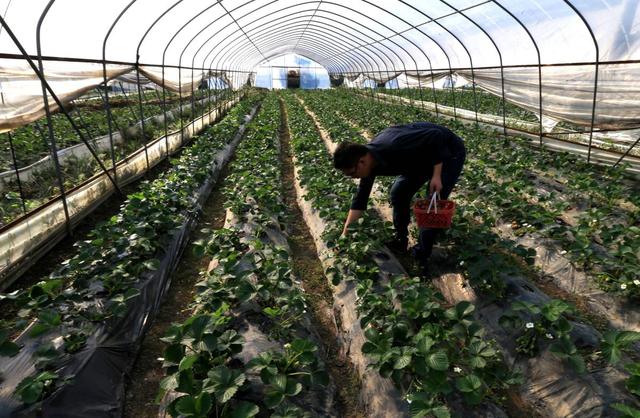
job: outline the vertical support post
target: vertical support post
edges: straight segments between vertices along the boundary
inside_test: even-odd
[[[17,183],[21,200],[22,207],[24,215],[26,212],[25,198],[19,173],[18,165],[16,157],[15,150],[12,137],[10,130],[7,134],[9,142],[11,154],[16,176]]]
[[[165,73],[165,66],[163,62],[162,69],[162,93],[163,91],[162,98],[163,116],[164,134],[165,140],[166,156],[169,156],[168,132],[167,118],[166,101]]]
[[[105,89],[104,93],[104,101],[105,109],[107,117],[107,123],[111,156],[112,167],[114,179],[115,183],[117,184],[118,175],[117,172],[115,154],[115,150],[113,138],[113,131],[111,110],[109,101],[108,88],[108,84],[106,68],[106,60],[103,60],[103,84]]]
[[[142,139],[144,146],[145,160],[146,158],[147,174],[150,168],[150,163],[148,153],[147,142],[145,128],[145,122],[143,108],[143,104],[142,89],[140,80],[139,59],[139,54],[136,60],[136,76],[137,82],[138,100],[140,116],[141,132]]]

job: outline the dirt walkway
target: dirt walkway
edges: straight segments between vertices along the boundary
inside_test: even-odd
[[[295,276],[301,279],[312,311],[314,323],[321,338],[324,343],[324,353],[328,369],[337,388],[337,408],[341,416],[351,418],[364,417],[362,411],[358,409],[358,395],[360,383],[356,373],[345,354],[338,345],[337,329],[332,311],[333,296],[319,260],[313,240],[296,201],[296,193],[294,185],[294,173],[291,155],[290,136],[285,107],[281,100],[281,125],[280,130],[281,154],[281,164],[283,184],[283,196],[288,209],[288,227],[289,243],[291,247]]]

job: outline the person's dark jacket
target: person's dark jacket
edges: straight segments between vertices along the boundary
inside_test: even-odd
[[[367,177],[362,178],[351,205],[351,209],[360,210],[365,210],[372,187],[376,176],[396,176],[401,175],[409,177],[418,176],[431,176],[434,166],[447,160],[454,156],[465,152],[463,141],[451,131],[445,127],[436,124],[425,122],[417,122],[412,124],[395,126],[386,129],[381,132],[370,142],[366,146],[375,159],[376,164],[371,174]]]

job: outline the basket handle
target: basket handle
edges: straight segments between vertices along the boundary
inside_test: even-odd
[[[430,212],[432,207],[434,208],[436,215],[437,213],[437,202],[438,192],[434,192],[436,193],[433,193],[431,199],[427,212],[428,213]]]

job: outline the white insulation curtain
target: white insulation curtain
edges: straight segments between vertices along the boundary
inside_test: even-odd
[[[397,78],[399,86],[432,85],[451,74],[461,76],[498,95],[504,94],[506,99],[538,113],[542,98],[542,116],[590,127],[595,94],[596,110],[595,127],[602,129],[640,128],[640,92],[637,86],[640,79],[640,2],[636,0],[413,0],[363,1],[225,0],[213,3],[196,0],[50,0],[10,1],[0,0],[0,12],[28,53],[37,56],[36,37],[38,20],[42,18],[41,55],[123,63],[107,66],[110,79],[131,71],[139,55],[140,71],[154,83],[189,94],[192,84],[197,85],[210,69],[213,75],[226,79],[234,89],[243,86],[256,66],[286,53],[296,53],[323,65],[332,76],[346,75],[346,84],[357,86],[379,84]],[[36,104],[41,88],[28,68],[7,58],[0,58],[0,129],[10,129],[42,115],[42,103]],[[101,65],[45,61],[45,73],[58,95],[67,101],[101,82]],[[0,33],[0,53],[18,55],[19,51],[4,29]],[[542,94],[541,98],[538,69],[542,68]],[[160,64],[169,64],[162,80]],[[41,15],[50,2],[49,12]]]

